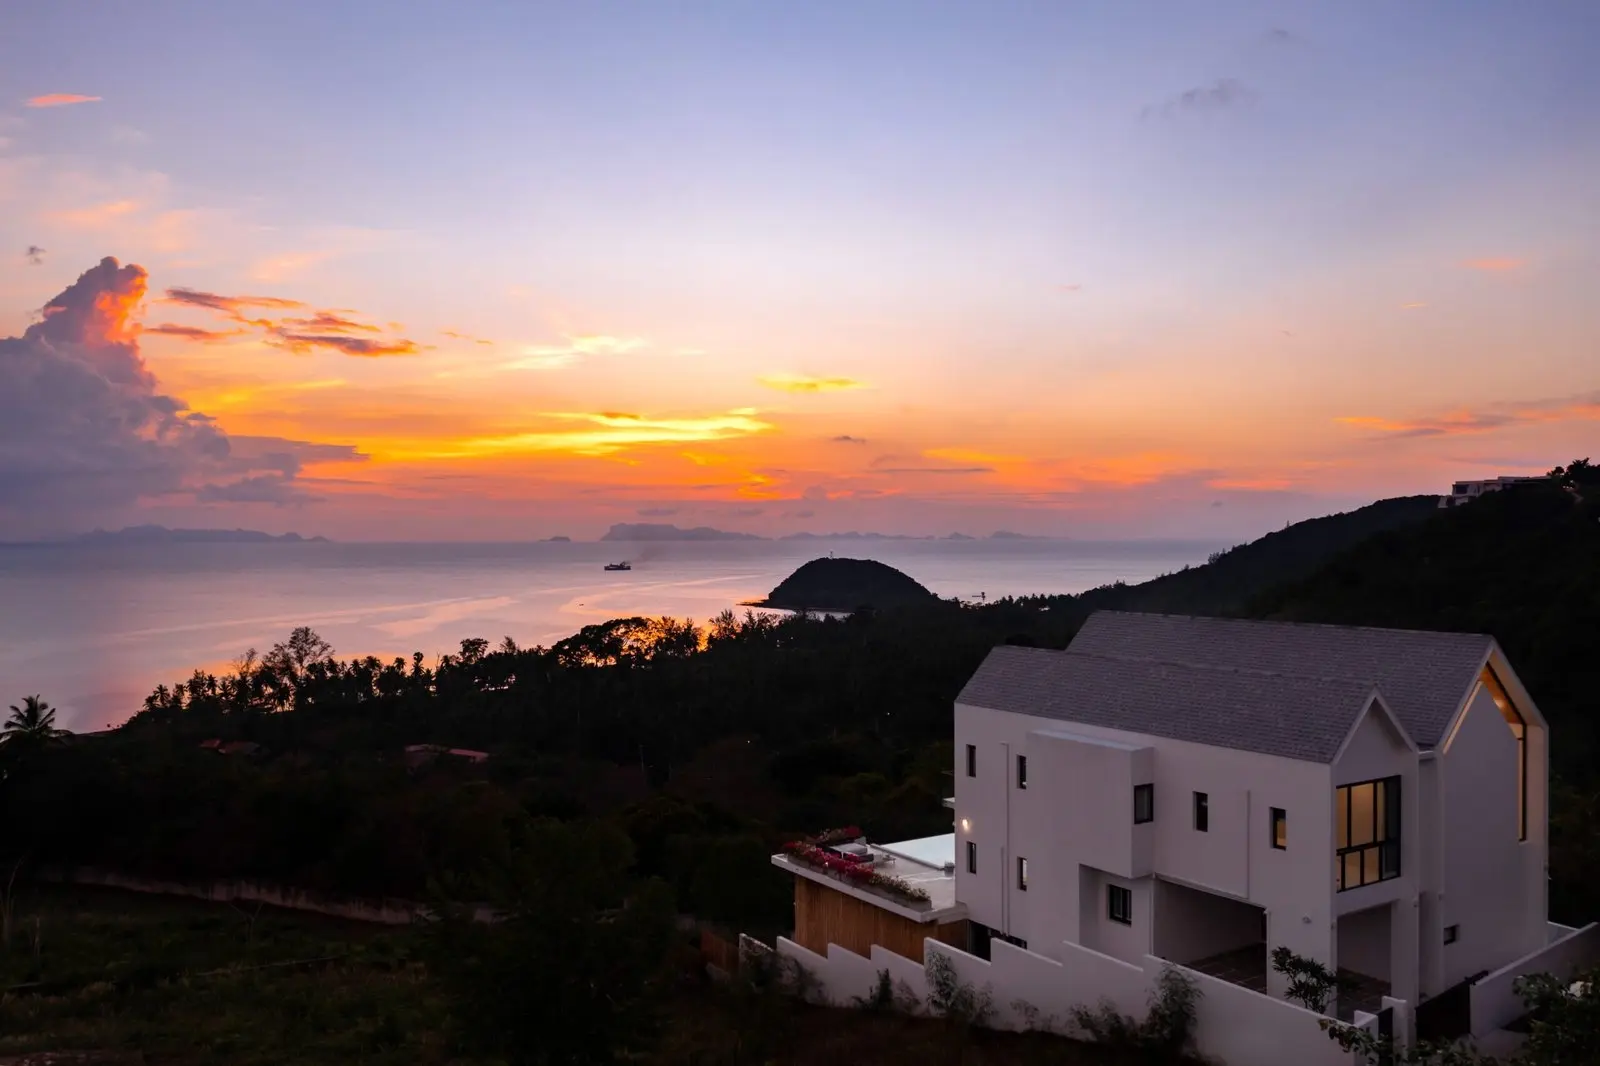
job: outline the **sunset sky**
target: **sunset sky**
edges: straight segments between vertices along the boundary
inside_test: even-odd
[[[1600,8],[1593,0],[1336,0],[1326,3],[857,0],[849,3],[282,2],[9,0],[0,9],[0,339],[0,483],[0,540],[143,522],[303,531],[345,539],[505,539],[596,535],[616,521],[659,521],[775,534],[805,529],[1130,536],[1244,536],[1388,495],[1441,491],[1453,478],[1537,472],[1600,449]]]

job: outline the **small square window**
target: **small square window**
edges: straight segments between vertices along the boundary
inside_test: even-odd
[[[977,843],[969,840],[966,845],[967,869],[969,874],[977,874]]]
[[[1153,784],[1143,784],[1135,786],[1134,794],[1134,824],[1141,824],[1153,821]]]
[[[1122,924],[1131,925],[1132,900],[1131,890],[1122,886],[1110,885],[1108,889],[1108,916],[1111,920]]]
[[[1443,940],[1446,945],[1456,943],[1459,937],[1459,925],[1453,924],[1444,928]]]
[[[1207,793],[1196,791],[1194,795],[1194,827],[1196,831],[1208,832],[1209,824],[1209,798]]]
[[[976,776],[976,764],[977,750],[975,745],[969,744],[965,748],[966,754],[966,776],[971,778]]]
[[[1018,867],[1017,871],[1018,883],[1018,889],[1021,891],[1027,891],[1028,887],[1028,861],[1026,857],[1018,857]]]
[[[1271,835],[1271,845],[1274,850],[1285,850],[1287,842],[1286,813],[1284,809],[1273,807],[1270,811]]]
[[[1017,787],[1020,789],[1027,789],[1027,757],[1019,754],[1016,758],[1016,775]]]

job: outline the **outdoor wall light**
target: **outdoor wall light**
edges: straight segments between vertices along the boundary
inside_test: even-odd
[[[970,831],[971,825],[970,820],[963,818],[961,821],[961,827],[964,832]]]

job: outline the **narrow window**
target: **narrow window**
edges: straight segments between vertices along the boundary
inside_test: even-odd
[[[967,868],[969,874],[977,874],[977,843],[969,840],[966,845]]]
[[[1286,810],[1274,807],[1270,809],[1271,833],[1271,845],[1274,849],[1285,850],[1287,843]]]
[[[1208,811],[1209,799],[1207,793],[1196,791],[1194,795],[1194,827],[1198,832],[1208,832],[1209,822]]]
[[[1153,784],[1142,784],[1136,786],[1134,792],[1134,824],[1141,824],[1153,821]]]
[[[1024,857],[1019,857],[1017,870],[1018,888],[1021,891],[1027,891],[1028,887],[1028,860]]]
[[[965,748],[966,754],[966,776],[971,778],[976,776],[976,760],[977,750],[975,745],[969,744]]]
[[[1108,888],[1108,916],[1112,921],[1131,926],[1131,914],[1132,908],[1131,891],[1127,888],[1111,884]]]
[[[1025,755],[1018,755],[1016,758],[1016,771],[1017,787],[1020,789],[1027,789],[1027,759]]]
[[[1444,927],[1443,941],[1447,945],[1456,943],[1459,937],[1459,925],[1454,924]]]

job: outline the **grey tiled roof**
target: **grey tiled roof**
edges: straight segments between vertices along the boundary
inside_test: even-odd
[[[993,649],[957,698],[962,704],[1314,762],[1330,762],[1374,693],[1373,684],[1349,679],[1325,679],[1087,654],[1071,648],[1065,651],[1004,646]]]
[[[1487,635],[1103,611],[1091,615],[1069,647],[1071,651],[1114,657],[1248,669],[1311,677],[1339,677],[1374,684],[1418,747],[1425,750],[1437,747],[1476,678],[1493,642]]]

